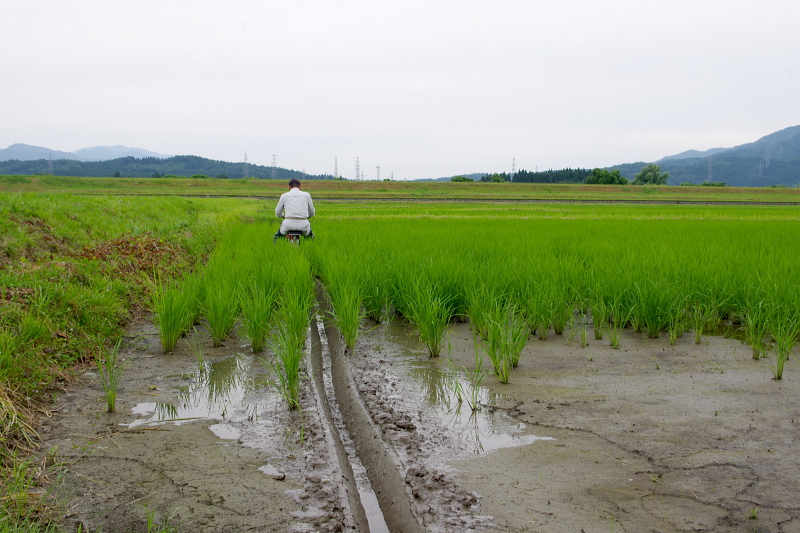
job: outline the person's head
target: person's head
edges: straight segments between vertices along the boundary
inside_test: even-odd
[[[288,184],[290,189],[293,188],[300,188],[301,186],[301,184],[299,180],[294,178],[290,180]]]

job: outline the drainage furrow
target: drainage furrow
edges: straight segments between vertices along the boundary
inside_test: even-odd
[[[331,373],[337,405],[343,416],[345,426],[354,444],[359,458],[366,470],[367,476],[374,490],[384,516],[385,521],[390,531],[400,533],[421,533],[425,531],[412,508],[410,492],[406,486],[400,462],[392,449],[385,444],[379,430],[373,423],[368,411],[360,397],[351,374],[339,331],[329,320],[329,304],[319,290],[318,301],[322,312],[331,360]]]
[[[354,472],[337,427],[333,419],[323,379],[323,369],[321,340],[316,319],[314,316],[311,322],[311,365],[314,384],[319,402],[333,441],[349,505],[355,524],[356,530],[360,533],[369,533],[368,519],[360,498]]]

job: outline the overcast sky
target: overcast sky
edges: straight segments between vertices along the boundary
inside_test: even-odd
[[[533,1],[405,0],[401,2],[349,1],[75,1],[0,0],[0,148],[18,142],[67,151],[98,145],[127,145],[169,154],[187,154],[240,162],[246,150],[249,161],[269,165],[275,153],[279,166],[315,173],[332,173],[336,156],[340,174],[352,179],[355,157],[359,157],[367,179],[374,179],[379,164],[382,178],[415,179],[475,172],[510,170],[513,156],[519,169],[607,166],[623,162],[648,161],[686,150],[734,146],[800,123],[800,4],[797,0]]]

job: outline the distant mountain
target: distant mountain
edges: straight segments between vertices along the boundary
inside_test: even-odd
[[[673,156],[668,156],[656,162],[660,165],[663,171],[671,173],[668,182],[672,186],[685,182],[699,184],[708,179],[710,165],[712,180],[723,182],[730,186],[765,186],[774,185],[795,186],[800,184],[800,125],[787,128],[765,136],[752,143],[744,144],[728,149],[712,149],[703,152],[692,150]],[[647,163],[640,162],[612,166],[609,170],[619,170],[622,175],[631,180]]]
[[[674,155],[665,157],[656,162],[660,162],[672,159],[684,159],[706,157],[722,152],[730,149],[727,148],[714,148],[704,151],[690,150]]]
[[[102,161],[126,157],[133,157],[138,158],[153,157],[162,159],[171,157],[171,155],[166,155],[138,148],[131,148],[118,145],[113,147],[103,146],[98,146],[76,150],[73,153],[85,161]]]
[[[43,159],[23,161],[19,160],[0,161],[0,175],[19,175],[52,174],[57,176],[112,177],[118,172],[121,177],[151,177],[155,175],[172,175],[186,177],[198,174],[214,177],[242,178],[246,167],[246,175],[251,178],[268,179],[273,176],[273,168],[253,164],[235,163],[213,160],[195,156],[173,156],[165,159],[150,157],[144,158],[126,157],[104,161],[79,161],[66,159],[52,160],[52,173],[49,160]],[[299,171],[280,168],[274,168],[275,179],[286,180],[294,178],[301,179],[333,179],[331,175],[309,175]]]
[[[15,160],[24,161],[40,159],[48,159],[52,156],[53,159],[58,159],[81,160],[80,156],[75,155],[74,153],[51,150],[47,148],[18,143],[10,145],[7,149],[0,149],[0,161]]]
[[[47,148],[17,143],[10,146],[6,149],[0,149],[0,161],[6,161],[10,160],[25,161],[44,159],[60,160],[61,159],[83,161],[102,161],[125,157],[131,157],[142,158],[146,157],[167,158],[171,156],[137,148],[131,148],[119,145],[111,147],[99,146],[81,149],[71,152],[64,152]]]

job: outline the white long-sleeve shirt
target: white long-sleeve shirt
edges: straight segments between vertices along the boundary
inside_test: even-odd
[[[288,219],[307,219],[315,216],[315,209],[310,194],[295,187],[286,193],[282,194],[275,211],[277,217],[283,216]]]

